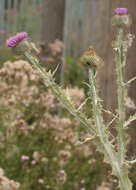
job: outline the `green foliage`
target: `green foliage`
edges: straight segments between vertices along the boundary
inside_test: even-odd
[[[85,72],[83,68],[83,67],[80,66],[78,62],[78,59],[75,59],[71,57],[67,57],[66,60],[66,64],[65,75],[66,73],[65,78],[65,85],[68,86],[66,85],[71,84],[73,86],[77,86],[81,87],[86,86],[82,83],[84,80],[85,76]]]
[[[14,61],[15,59],[15,54],[14,56],[13,51],[10,50],[12,49],[8,49],[5,47],[1,47],[0,50],[1,54],[0,52],[0,69],[2,67],[3,63],[9,60]]]

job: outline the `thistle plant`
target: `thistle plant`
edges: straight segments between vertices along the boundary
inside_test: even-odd
[[[126,53],[129,46],[124,39],[124,31],[131,26],[131,19],[127,12],[127,8],[118,8],[115,10],[116,14],[112,19],[112,25],[117,27],[117,31],[118,30],[116,39],[113,43],[113,47],[115,55],[115,61],[117,77],[118,111],[116,115],[108,110],[106,112],[111,114],[113,117],[112,121],[108,125],[105,125],[103,117],[103,110],[99,96],[98,92],[97,83],[97,77],[99,69],[104,65],[102,60],[95,52],[91,46],[81,58],[80,61],[84,66],[88,68],[89,74],[89,83],[87,83],[89,90],[89,97],[80,105],[78,109],[72,103],[68,94],[65,94],[62,88],[56,84],[54,79],[54,75],[58,68],[52,73],[41,67],[37,55],[38,51],[34,44],[29,41],[27,34],[23,32],[12,37],[7,41],[7,46],[14,48],[15,52],[23,54],[29,62],[31,64],[32,68],[38,71],[40,77],[42,78],[44,85],[51,89],[53,94],[57,97],[60,102],[76,119],[82,123],[85,129],[89,134],[91,136],[84,141],[93,140],[94,143],[99,151],[103,153],[104,157],[104,161],[110,165],[112,169],[112,174],[118,178],[119,182],[119,188],[122,190],[132,190],[132,184],[128,176],[129,168],[131,164],[135,163],[135,160],[131,161],[127,161],[127,154],[126,156],[127,149],[126,147],[128,142],[127,131],[127,127],[132,121],[136,119],[136,115],[132,116],[126,121],[125,114],[126,111],[125,108],[126,88],[130,82],[131,82],[136,78],[130,79],[126,84],[124,81],[125,75],[124,77],[125,71]],[[89,99],[92,105],[93,118],[88,118],[85,113],[82,112],[82,107],[86,104]],[[108,127],[115,119],[116,123],[117,137],[114,136],[110,131]],[[117,141],[117,148],[116,150],[115,143]],[[80,142],[81,144],[85,142]]]

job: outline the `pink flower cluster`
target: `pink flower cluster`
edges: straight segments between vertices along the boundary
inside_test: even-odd
[[[127,8],[116,8],[115,11],[116,14],[121,15],[127,14],[128,10]]]
[[[9,38],[6,43],[7,47],[12,48],[16,46],[20,41],[25,40],[28,38],[28,34],[26,32],[22,32],[17,34],[16,35]]]

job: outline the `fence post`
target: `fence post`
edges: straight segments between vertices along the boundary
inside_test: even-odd
[[[4,34],[5,30],[4,25],[4,0],[0,0],[0,34]],[[0,45],[2,42],[2,37],[1,36],[3,35],[0,35]]]
[[[90,23],[90,41],[88,42],[91,43],[87,45],[93,44],[94,40],[94,26],[95,20],[96,6],[96,0],[92,0],[91,14]]]

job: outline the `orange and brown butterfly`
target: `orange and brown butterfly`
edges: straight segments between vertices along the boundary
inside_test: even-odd
[[[98,56],[94,50],[94,49],[91,45],[86,52],[84,54],[79,60],[79,64],[83,66],[84,66],[97,69],[98,69],[99,67],[100,69],[103,64],[103,60]]]

